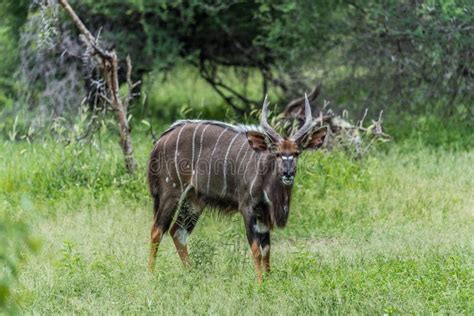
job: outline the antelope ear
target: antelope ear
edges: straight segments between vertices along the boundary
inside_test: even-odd
[[[249,143],[252,148],[253,149],[258,152],[265,151],[269,149],[270,145],[270,141],[266,135],[262,133],[255,131],[248,131],[246,134]]]
[[[306,150],[316,150],[320,148],[321,148],[324,143],[325,138],[327,135],[327,127],[321,127],[321,128],[311,131],[304,137],[303,138],[299,145],[301,149]]]

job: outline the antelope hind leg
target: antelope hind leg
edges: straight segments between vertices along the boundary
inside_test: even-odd
[[[200,215],[202,211],[202,208],[192,204],[187,200],[183,202],[176,221],[170,230],[170,234],[173,238],[174,243],[178,254],[182,262],[185,267],[190,267],[190,261],[187,246],[187,239],[196,225]]]
[[[150,250],[148,264],[148,268],[150,272],[154,272],[157,253],[159,246],[164,234],[167,232],[171,224],[175,211],[176,211],[177,199],[168,199],[164,201],[158,201],[158,198],[155,198],[154,208],[155,212],[154,220],[151,231],[151,237]]]
[[[163,234],[161,230],[153,223],[152,225],[151,234],[150,250],[148,264],[148,268],[150,272],[154,272],[155,265],[158,248]]]

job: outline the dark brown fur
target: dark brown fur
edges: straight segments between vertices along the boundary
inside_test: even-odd
[[[160,137],[150,157],[148,172],[148,181],[151,194],[154,200],[154,218],[149,265],[153,270],[157,248],[162,237],[169,229],[176,212],[178,212],[177,219],[170,232],[180,257],[186,266],[189,262],[185,238],[192,232],[202,211],[205,206],[216,208],[227,213],[240,212],[243,217],[247,233],[247,238],[251,246],[256,266],[257,274],[261,281],[261,266],[266,270],[270,269],[269,255],[270,251],[270,230],[275,227],[283,227],[287,224],[290,206],[292,187],[299,152],[314,143],[309,135],[309,140],[282,138],[272,131],[267,132],[255,127],[250,129],[211,121],[182,121],[176,123]],[[262,123],[263,128],[269,128]]]

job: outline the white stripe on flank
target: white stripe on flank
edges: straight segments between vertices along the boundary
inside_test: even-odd
[[[239,162],[239,166],[236,170],[235,168],[235,175],[234,173],[236,180],[239,175],[239,170],[241,162],[239,159],[241,153],[244,147],[247,143],[247,142],[245,139],[241,146],[239,150],[235,159],[236,160],[235,163]],[[244,158],[246,154],[247,153],[245,153]],[[247,149],[248,151],[248,148]]]
[[[179,131],[176,142],[175,153],[174,161],[175,163],[175,167],[178,178],[180,185],[181,191],[183,191],[183,185],[179,171],[178,164],[178,150],[179,140],[182,132],[184,128],[184,125]]]
[[[226,174],[227,166],[227,160],[230,150],[230,149],[232,146],[237,137],[241,135],[238,134],[237,133],[231,141],[228,147],[224,160],[223,175],[223,179],[224,183],[222,192],[221,193],[222,196],[224,196],[226,192],[227,188]]]
[[[159,138],[155,143],[154,146],[155,150],[157,148],[159,144],[162,139],[163,138]]]
[[[239,200],[240,198],[240,184],[237,184],[237,180],[242,178],[241,177],[240,171],[242,163],[245,161],[245,157],[247,156],[248,151],[250,148],[251,147],[247,147],[244,155],[240,161],[239,164],[237,171],[237,173],[235,177],[235,181],[237,189],[237,193]],[[244,144],[248,143],[245,140]]]
[[[193,132],[192,141],[192,156],[191,165],[192,175],[194,172],[194,164],[195,146],[195,139],[196,133],[200,126],[201,126],[202,122],[201,122],[199,123],[198,123]]]
[[[169,134],[168,137],[166,137],[163,147],[163,159],[165,166],[166,174],[167,176],[171,176],[171,175],[168,168],[166,153],[166,149],[167,143],[169,139]]]
[[[159,144],[162,139],[163,138],[159,138],[155,143],[154,146],[153,151],[150,157],[149,158],[148,167],[151,172],[155,172],[154,168],[160,168],[154,164],[158,164],[161,162],[160,155],[157,151],[158,147]],[[157,154],[157,155],[155,158],[155,154]],[[156,158],[157,160],[157,161],[155,160]]]
[[[254,177],[251,184],[250,189],[250,195],[253,200],[253,196],[252,194],[253,188],[257,178],[259,175],[259,169],[260,163],[262,156],[263,155],[259,155],[257,162],[257,169]]]
[[[209,193],[210,181],[211,174],[212,168],[212,158],[214,153],[218,146],[219,141],[222,136],[226,131],[227,133],[228,128],[225,128],[220,134],[218,137],[214,146],[214,148],[209,159],[209,169],[207,185],[207,191],[206,189],[207,194]]]
[[[249,165],[252,160],[253,157],[255,153],[256,152],[252,150],[252,152],[251,156],[250,156],[245,169],[244,172],[244,179],[247,184],[247,177],[246,177]]]
[[[200,141],[200,146],[198,156],[196,162],[197,169],[198,169],[196,173],[196,182],[195,186],[196,188],[196,192],[199,192],[198,187],[198,183],[199,183],[198,179],[199,171],[199,161],[201,154],[202,150],[203,138],[204,134],[208,127],[212,126],[210,125],[206,125],[201,134]]]
[[[245,157],[247,156],[248,151],[250,148],[251,147],[247,147],[244,155],[241,160],[240,159],[238,170],[237,168],[238,176],[240,176],[240,172],[242,163],[245,161]]]

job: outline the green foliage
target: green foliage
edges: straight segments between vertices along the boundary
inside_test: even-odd
[[[25,23],[30,1],[26,0],[17,0],[19,1],[5,0],[0,9],[0,56],[3,56],[0,60],[0,111],[12,107],[15,98],[16,88],[16,81],[14,77],[14,74],[17,69],[19,60],[18,43],[20,35],[21,26]]]
[[[25,22],[27,18],[28,11],[31,1],[27,0],[6,0],[2,2],[2,7],[0,10],[0,21],[2,21],[1,27],[7,27],[13,36],[17,38],[20,36],[20,31],[22,26]]]
[[[186,115],[219,118],[230,116],[227,105],[216,92],[210,92],[209,83],[235,105],[234,110],[241,117],[257,106],[262,97],[264,77],[269,89],[277,98],[286,100],[300,95],[317,81],[324,83],[324,98],[333,101],[330,106],[337,110],[347,109],[358,115],[368,106],[374,112],[382,108],[398,120],[406,115],[422,116],[428,112],[436,116],[462,119],[472,124],[473,41],[470,31],[474,22],[472,1],[350,1],[268,0],[231,2],[218,0],[172,1],[95,1],[70,1],[87,26],[96,34],[99,30],[105,46],[114,43],[122,60],[129,53],[134,61],[134,78],[153,78],[142,95],[152,96],[142,101],[152,113],[167,121]],[[5,56],[0,62],[0,105],[11,107],[13,95],[24,89],[16,88],[11,76],[18,67],[19,55],[17,39],[19,30],[27,35],[42,27],[35,24],[32,30],[24,25],[26,20],[38,19],[37,6],[28,13],[29,1],[8,1],[0,11],[0,16],[5,21],[0,28],[1,53]],[[77,32],[62,10],[58,24],[52,27],[68,39],[55,51],[45,55],[55,59],[68,58],[65,63],[79,65],[81,59],[63,54],[65,44],[70,52],[75,52],[78,46],[73,33]],[[180,77],[184,88],[193,87],[194,91],[174,91],[171,95],[160,91],[162,86],[179,87],[181,82],[175,82],[173,77]],[[29,79],[37,85],[26,89],[31,96],[41,95],[37,90],[45,89],[44,82],[35,77]],[[50,87],[51,107],[60,112],[61,108],[54,87],[62,85],[54,84]],[[51,63],[58,78],[42,79],[49,82],[63,79],[65,65]],[[40,69],[26,63],[23,57],[23,69]],[[196,75],[208,80],[190,84]],[[124,78],[125,65],[121,64],[120,77]],[[136,112],[144,113],[140,105]],[[197,97],[182,96],[189,94]]]
[[[354,105],[360,100],[367,100],[363,106],[368,105],[392,110],[399,115],[406,114],[416,115],[428,112],[445,117],[451,117],[463,103],[472,103],[471,94],[472,89],[473,65],[471,55],[474,43],[470,34],[470,29],[474,22],[473,7],[472,1],[431,1],[423,2],[401,1],[370,2],[356,1],[349,5],[347,25],[349,29],[343,40],[343,46],[349,49],[341,51],[343,56],[339,56],[342,67],[351,64],[352,71],[345,71],[344,78],[337,81],[336,89],[346,89],[348,93],[344,93],[344,101]],[[472,107],[467,110],[472,121]]]
[[[468,150],[474,146],[474,126],[465,120],[458,117],[448,119],[444,119],[434,115],[429,115],[425,116],[417,116],[413,117],[405,116],[401,119],[389,119],[385,127],[390,131],[396,142],[401,143],[408,150],[414,150],[412,149],[427,146],[433,148],[444,148],[452,150]]]
[[[8,214],[12,211],[4,204],[0,204],[0,312],[5,311],[12,312],[16,309],[15,304],[17,298],[14,294],[14,288],[17,282],[17,279],[20,273],[20,267],[24,262],[28,254],[32,251],[38,250],[39,246],[39,241],[33,238],[23,221],[14,218],[14,214]],[[22,206],[26,208],[30,206],[29,201],[22,199]]]
[[[12,37],[9,28],[0,26],[0,55],[2,58],[0,61],[0,111],[6,108],[10,109],[13,105],[14,96],[15,88],[15,79],[13,75],[15,71],[15,66],[17,62],[17,55],[16,57],[17,50],[16,43]]]
[[[112,0],[97,2],[89,0],[80,2],[70,1],[93,28],[97,29],[102,25],[108,25],[113,32],[104,33],[105,38],[113,38],[122,51],[133,52],[132,56],[137,60],[139,69],[149,69],[154,64],[158,63],[164,66],[175,63],[182,56],[192,58],[196,56],[224,64],[252,66],[277,60],[286,60],[289,55],[295,59],[302,56],[298,51],[307,48],[319,38],[322,43],[331,26],[324,25],[323,20],[328,19],[338,6],[337,2],[329,1],[319,1],[317,5],[312,1],[271,1],[265,0],[232,2],[217,0],[210,1],[204,0],[185,2],[161,1],[138,1],[132,0],[122,1],[120,5]],[[257,56],[250,57],[243,51],[251,48]],[[314,39],[301,36],[302,32],[311,33]],[[300,18],[298,23],[292,23],[297,16]],[[122,23],[125,16],[128,23]],[[306,9],[302,15],[301,8]],[[239,51],[236,42],[241,46]],[[305,30],[308,25],[311,30]]]

